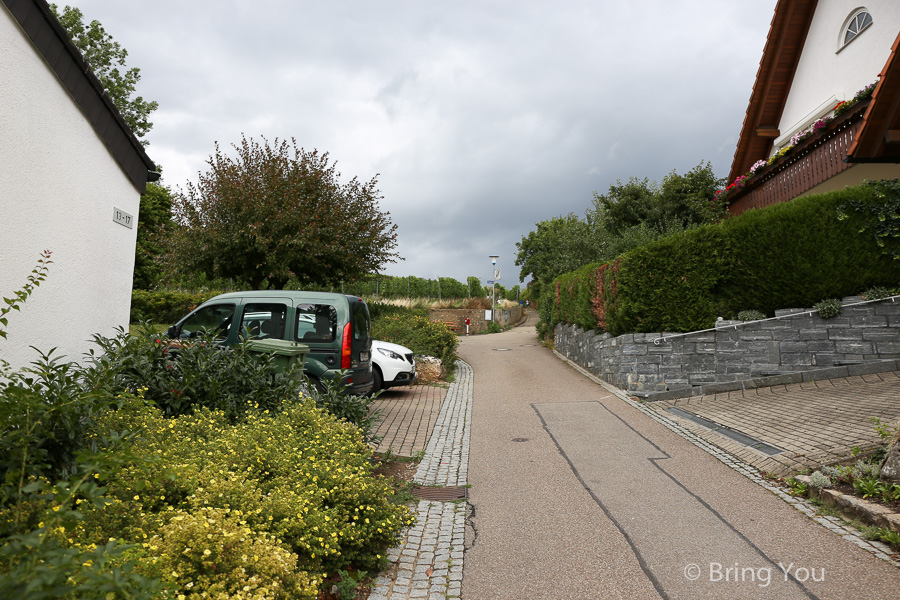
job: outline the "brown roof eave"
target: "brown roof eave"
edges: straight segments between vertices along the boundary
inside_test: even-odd
[[[143,194],[151,171],[155,171],[156,167],[103,88],[101,84],[44,0],[1,0],[15,20],[79,107],[136,189]]]
[[[896,139],[900,128],[900,55],[900,35],[899,33],[892,47],[891,53],[882,69],[881,76],[872,93],[872,99],[863,117],[863,125],[848,152],[847,161],[852,163],[879,162],[900,163],[900,139]]]
[[[738,142],[728,181],[732,181],[738,176],[748,171],[753,163],[768,156],[773,142],[772,138],[758,135],[757,129],[778,126],[796,69],[817,4],[817,0],[778,0]]]

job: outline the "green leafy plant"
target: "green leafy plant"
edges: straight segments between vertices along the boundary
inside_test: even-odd
[[[900,550],[900,533],[889,529],[878,527],[866,528],[864,533],[868,539],[875,539],[888,544],[899,550]]]
[[[738,320],[746,322],[749,321],[762,320],[766,318],[765,313],[755,310],[745,310],[738,312],[737,317]]]
[[[222,348],[208,334],[173,345],[157,335],[142,335],[120,332],[114,338],[94,336],[94,341],[101,351],[89,354],[91,368],[86,374],[95,388],[105,387],[111,395],[127,392],[135,394],[141,389],[145,398],[153,402],[167,415],[174,416],[189,413],[201,407],[223,411],[233,422],[251,411],[279,411],[285,400],[298,397],[303,388],[302,365],[280,370],[271,354],[253,352],[251,343],[245,341],[229,348]]]
[[[317,407],[327,411],[338,418],[353,424],[359,428],[365,442],[374,444],[380,439],[373,434],[382,416],[382,410],[372,410],[372,404],[379,394],[363,397],[347,394],[338,381],[325,380],[320,383],[321,389],[311,385],[309,393],[314,400]]]
[[[166,419],[159,410],[135,399],[97,424],[97,430],[141,430],[130,449],[137,457],[159,457],[149,470],[144,464],[126,465],[102,481],[114,503],[86,519],[85,535],[102,536],[105,521],[123,505],[139,509],[130,513],[126,541],[141,542],[160,534],[160,527],[171,520],[173,510],[196,515],[201,508],[222,509],[224,515],[238,516],[236,524],[250,528],[254,536],[264,534],[277,538],[279,545],[298,556],[298,569],[313,573],[333,573],[352,564],[359,568],[378,568],[385,549],[396,542],[400,529],[413,521],[409,509],[392,503],[393,491],[389,482],[372,476],[371,453],[358,428],[316,408],[311,398],[292,402],[279,413],[249,414],[244,421],[231,425],[222,411],[199,410],[190,415]],[[159,483],[148,487],[144,481]]]
[[[19,290],[15,290],[13,298],[3,298],[5,306],[0,306],[0,337],[7,339],[7,332],[5,329],[8,325],[8,319],[7,314],[13,310],[20,311],[22,305],[36,288],[45,280],[49,270],[49,266],[53,261],[49,260],[52,253],[50,250],[43,250],[36,266],[27,278],[27,283]]]
[[[853,487],[864,499],[878,495],[879,489],[879,480],[872,478],[866,478],[862,479],[857,479],[853,481]]]
[[[168,589],[162,580],[141,572],[131,552],[134,547],[111,537],[91,543],[75,542],[76,532],[81,525],[85,509],[102,508],[111,503],[95,480],[135,457],[127,453],[101,453],[81,451],[74,465],[67,469],[70,475],[52,484],[45,478],[31,478],[27,485],[19,487],[14,497],[4,493],[4,502],[0,511],[0,593],[3,597],[36,599],[68,597],[105,599],[111,597],[142,599],[169,598]],[[104,437],[104,442],[111,447],[119,447],[131,437],[122,433]]]
[[[816,303],[813,307],[821,318],[826,319],[834,318],[840,314],[843,305],[841,299],[826,299]]]
[[[847,296],[875,286],[895,285],[900,279],[900,262],[885,254],[874,236],[860,235],[860,229],[870,226],[874,218],[866,212],[892,214],[894,204],[900,205],[900,184],[880,187],[869,183],[834,192],[801,198],[730,218],[718,224],[693,228],[631,250],[610,263],[588,265],[560,276],[544,285],[540,294],[541,334],[550,335],[558,322],[577,325],[583,329],[603,329],[614,335],[629,333],[696,330],[711,327],[718,315],[733,314],[750,306],[769,315],[783,307],[810,306],[821,299]],[[862,210],[839,212],[838,207],[852,199]]]
[[[0,467],[5,477],[0,484],[0,502],[8,502],[20,497],[24,483],[40,478],[53,479],[73,466],[76,452],[88,443],[87,433],[98,415],[117,405],[117,398],[84,384],[84,370],[76,364],[65,362],[50,352],[23,369],[11,372],[0,372]]]
[[[379,210],[380,193],[376,176],[365,183],[356,178],[343,182],[334,162],[327,153],[304,150],[293,141],[243,138],[233,146],[234,155],[230,156],[218,146],[207,162],[209,169],[173,198],[173,215],[180,224],[169,236],[172,262],[181,273],[202,273],[211,278],[233,278],[248,282],[252,289],[260,289],[264,282],[272,289],[283,289],[290,281],[304,287],[310,284],[331,285],[353,280],[398,260],[396,230],[389,213]]]
[[[874,428],[883,442],[886,442],[899,435],[900,435],[900,420],[892,426],[885,423],[878,417],[871,417],[870,422],[874,424]]]
[[[878,492],[882,500],[887,503],[900,501],[900,484],[885,482],[880,482]]]
[[[808,493],[808,486],[806,483],[802,482],[795,478],[791,477],[786,480],[787,486],[788,484],[790,490],[790,494],[794,496],[806,496]]]
[[[883,299],[894,295],[894,292],[889,288],[881,286],[875,286],[861,293],[861,294],[865,299],[870,301]]]
[[[333,591],[336,592],[341,600],[356,600],[358,593],[358,589],[361,583],[367,578],[368,571],[359,571],[354,574],[345,570],[338,570],[339,579],[334,585]]]
[[[865,202],[858,198],[849,198],[837,206],[838,218],[842,220],[848,219],[851,213],[861,217],[862,222],[858,227],[858,233],[868,233],[882,253],[896,259],[900,259],[900,180],[875,180],[868,184],[874,191],[875,196],[882,201],[877,203]]]

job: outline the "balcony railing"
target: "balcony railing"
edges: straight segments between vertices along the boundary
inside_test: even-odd
[[[761,208],[793,199],[853,165],[843,161],[863,122],[862,117],[869,103],[867,99],[832,121],[822,130],[799,143],[787,154],[759,171],[749,179],[743,188],[728,195],[730,214],[736,215],[753,208]]]

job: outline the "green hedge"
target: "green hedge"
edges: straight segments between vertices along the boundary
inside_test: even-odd
[[[161,290],[156,291],[132,290],[132,297],[130,319],[130,323],[139,323],[145,321],[161,324],[173,324],[186,315],[194,308],[203,302],[223,292],[220,291],[212,291],[193,293],[177,291]]]
[[[633,332],[689,331],[711,327],[717,317],[733,317],[742,310],[759,310],[771,316],[777,308],[808,307],[825,298],[853,295],[873,286],[896,286],[900,279],[900,261],[892,258],[898,249],[898,235],[884,236],[884,221],[891,222],[900,196],[900,185],[896,181],[870,183],[830,193],[800,198],[765,209],[750,211],[716,225],[708,225],[650,243],[624,255],[612,263],[588,265],[558,278],[541,296],[541,331],[546,333],[558,322],[572,323],[584,329],[606,330],[615,335]]]

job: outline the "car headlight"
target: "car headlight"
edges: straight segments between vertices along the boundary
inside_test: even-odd
[[[390,358],[395,360],[399,360],[403,361],[404,360],[402,356],[388,349],[382,348],[377,348],[378,352]]]

